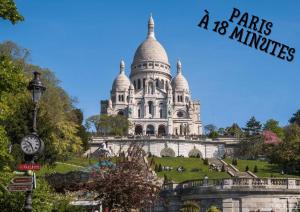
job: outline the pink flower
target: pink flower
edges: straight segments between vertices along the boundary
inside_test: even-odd
[[[278,144],[282,142],[280,138],[278,138],[278,136],[273,132],[269,130],[265,130],[264,132],[263,130],[264,143],[267,144]]]

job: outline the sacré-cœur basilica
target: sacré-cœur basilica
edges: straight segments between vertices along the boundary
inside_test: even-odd
[[[183,66],[178,59],[176,66],[176,73],[173,77],[171,74],[171,68],[166,51],[156,38],[154,30],[155,23],[151,15],[148,21],[148,32],[146,38],[138,47],[134,55],[129,78],[125,73],[126,68],[125,62],[121,59],[119,72],[113,82],[109,100],[105,100],[101,101],[101,114],[116,115],[123,115],[127,117],[131,124],[127,137],[94,137],[90,143],[92,147],[90,152],[95,152],[99,146],[105,144],[112,154],[116,154],[121,149],[126,149],[131,142],[138,142],[143,144],[145,151],[157,156],[182,156],[187,157],[193,155],[197,155],[201,157],[220,157],[224,155],[227,145],[234,147],[237,142],[235,138],[220,138],[213,141],[202,136],[203,132],[203,128],[200,116],[200,102],[192,99],[190,87],[188,82],[184,75],[184,71]],[[232,151],[231,147],[228,150]]]

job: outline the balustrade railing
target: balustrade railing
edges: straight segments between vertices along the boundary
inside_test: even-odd
[[[192,188],[211,187],[215,187],[215,189],[235,189],[239,188],[244,189],[242,188],[249,189],[256,189],[263,188],[267,190],[270,189],[295,189],[300,191],[300,179],[288,178],[289,179],[275,178],[231,178],[229,179],[203,179],[186,181],[178,184],[174,184],[170,183],[163,186],[163,190],[179,189],[179,190]]]

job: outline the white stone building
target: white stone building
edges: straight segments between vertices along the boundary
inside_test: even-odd
[[[154,21],[151,15],[148,22],[148,33],[146,39],[136,50],[133,61],[131,65],[131,71],[128,79],[125,73],[125,64],[123,59],[120,64],[120,71],[113,83],[111,93],[111,97],[109,100],[101,101],[101,114],[115,115],[118,114],[127,116],[132,125],[128,133],[138,135],[202,135],[202,125],[200,117],[200,105],[199,101],[193,101],[191,97],[191,93],[188,82],[183,75],[181,62],[177,61],[177,72],[176,76],[172,77],[171,72],[171,67],[169,63],[167,54],[165,50],[155,37],[154,30]]]

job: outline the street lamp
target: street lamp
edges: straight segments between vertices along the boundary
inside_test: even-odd
[[[37,106],[42,94],[46,89],[46,88],[42,83],[40,79],[40,73],[35,71],[33,74],[34,74],[34,78],[30,81],[28,88],[29,92],[30,90],[32,94],[32,100],[34,104],[33,115],[33,129],[31,134],[27,135],[22,139],[21,144],[21,148],[25,155],[25,162],[26,164],[30,164],[34,163],[34,156],[39,153],[43,152],[43,146],[44,146],[43,142],[39,137],[37,133],[36,123],[37,113]],[[26,212],[31,212],[32,210],[32,196],[33,190],[28,190],[30,191],[26,191],[26,197],[25,201],[24,210]]]
[[[29,92],[30,90],[32,94],[32,99],[34,103],[33,116],[33,132],[36,132],[36,125],[37,107],[38,102],[40,99],[42,94],[46,89],[45,85],[44,87],[40,79],[40,73],[36,71],[32,74],[34,74],[34,78],[30,81],[28,88]]]

